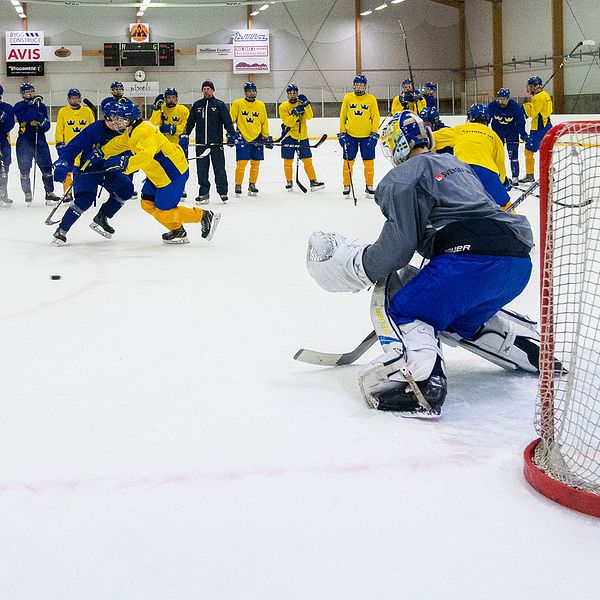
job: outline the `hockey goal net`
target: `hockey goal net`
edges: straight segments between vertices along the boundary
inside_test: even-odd
[[[536,426],[539,437],[525,449],[525,476],[533,487],[551,499],[581,512],[600,517],[600,121],[562,123],[552,128],[545,137],[540,148],[540,222],[541,324],[540,379],[537,399]]]

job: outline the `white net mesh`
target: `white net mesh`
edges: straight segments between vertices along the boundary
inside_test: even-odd
[[[541,369],[536,426],[541,439],[533,460],[541,470],[569,486],[600,495],[600,122],[580,122],[561,125],[551,146],[542,149],[540,168],[540,193],[541,242],[543,255],[541,323],[542,330]]]

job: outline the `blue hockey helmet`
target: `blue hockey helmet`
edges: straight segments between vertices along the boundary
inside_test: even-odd
[[[167,88],[164,93],[165,98],[167,97],[165,96],[172,95],[178,97],[178,92],[176,88]]]
[[[395,165],[399,165],[405,161],[412,150],[417,147],[422,147],[431,148],[432,144],[432,140],[431,131],[425,125],[422,119],[412,111],[405,110],[394,114],[389,122],[384,127],[380,139],[384,155]]]
[[[131,121],[135,121],[141,118],[141,113],[139,107],[131,102],[117,102],[115,112],[114,110],[113,116]]]
[[[364,84],[366,87],[367,83],[367,79],[365,75],[359,74],[353,80],[353,85],[358,84]]]
[[[432,91],[436,91],[437,89],[437,84],[436,84],[433,82],[428,82],[423,85],[424,89],[427,89]]]
[[[500,98],[510,98],[510,90],[507,88],[503,88],[505,87],[501,88],[500,88],[497,93],[496,96]]]
[[[473,103],[469,108],[467,112],[468,121],[481,123],[487,125],[489,124],[490,119],[487,105],[480,103]]]
[[[70,88],[72,89],[69,89],[67,94],[67,98],[74,97],[81,97],[81,93],[79,89],[75,88]]]
[[[244,92],[251,91],[257,91],[257,87],[255,83],[249,81],[244,84]]]
[[[286,88],[286,93],[294,92],[298,92],[299,90],[298,86],[296,84],[292,83],[290,83]]]
[[[440,119],[440,115],[438,110],[434,107],[427,107],[422,109],[419,113],[419,115],[423,121],[433,123],[437,123]]]
[[[413,85],[413,83],[412,79],[408,78],[402,81],[402,83],[403,87],[405,85]]]
[[[19,93],[22,95],[27,92],[35,92],[35,88],[32,84],[26,83],[24,83],[20,85],[19,89]]]
[[[110,87],[111,90],[119,89],[123,90],[124,88],[123,83],[118,81],[116,81],[112,83]]]
[[[532,86],[542,86],[543,84],[542,79],[538,76],[533,76],[528,79],[527,84],[527,85]]]
[[[111,99],[103,103],[102,108],[103,115],[105,119],[109,119],[115,114],[116,110],[120,103],[116,101]]]

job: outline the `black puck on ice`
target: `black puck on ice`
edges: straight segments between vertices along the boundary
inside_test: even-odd
[[[59,280],[61,279],[61,275],[52,275],[50,276],[51,280]]]

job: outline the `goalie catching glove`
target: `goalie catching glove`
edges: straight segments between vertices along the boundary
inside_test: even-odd
[[[341,234],[334,232],[327,232],[317,231],[310,235],[307,251],[307,268],[309,273],[318,284],[325,290],[331,292],[357,292],[374,285],[365,272],[362,257],[366,246],[351,243]]]

